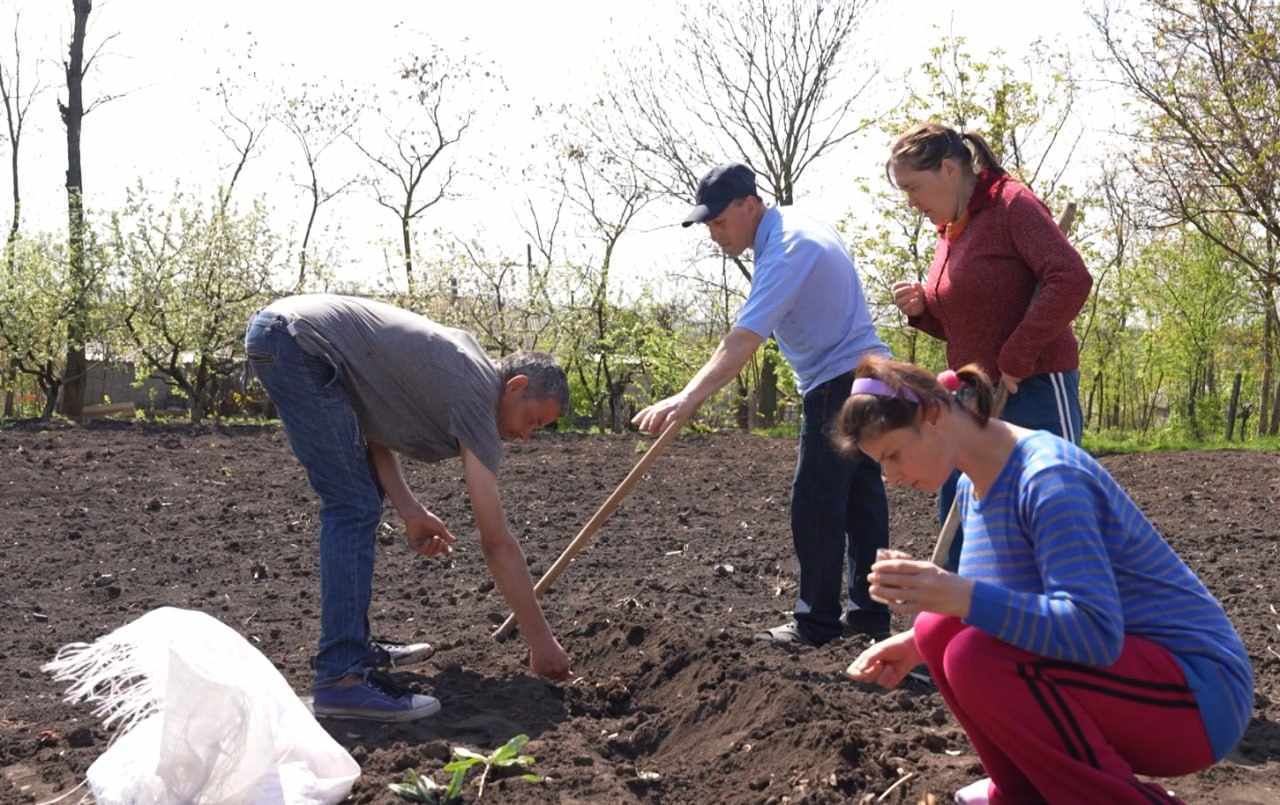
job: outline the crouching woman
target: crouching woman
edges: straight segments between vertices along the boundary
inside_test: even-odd
[[[879,463],[888,482],[933,492],[957,469],[962,473],[957,493],[966,537],[956,574],[896,552],[872,565],[870,592],[899,613],[916,614],[913,628],[867,648],[846,671],[854,679],[894,688],[915,665],[925,662],[951,710],[968,735],[989,777],[959,791],[958,802],[1147,803],[1171,801],[1161,786],[1140,781],[1135,774],[1169,777],[1200,771],[1222,757],[1240,740],[1252,711],[1252,672],[1244,646],[1222,608],[1105,469],[1080,448],[1045,431],[1031,431],[990,418],[993,387],[974,366],[935,377],[915,365],[874,358],[862,362],[838,420],[836,439],[845,451],[860,450]]]

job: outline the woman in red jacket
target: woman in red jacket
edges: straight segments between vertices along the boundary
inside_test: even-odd
[[[909,205],[929,218],[940,234],[925,283],[900,281],[893,286],[894,302],[907,317],[910,325],[946,342],[948,368],[956,369],[975,362],[1010,394],[1001,418],[1017,426],[1048,431],[1078,444],[1083,421],[1079,402],[1078,343],[1070,326],[1090,293],[1092,281],[1083,261],[1042,202],[1025,186],[1007,174],[981,135],[959,132],[937,123],[923,123],[902,134],[894,144],[886,168],[893,183],[906,194]],[[955,493],[955,475],[939,492],[940,517],[945,517]],[[958,565],[961,538],[958,534],[946,567],[954,570]]]

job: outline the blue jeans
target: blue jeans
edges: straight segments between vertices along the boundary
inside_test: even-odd
[[[853,375],[851,371],[815,387],[804,396],[803,424],[791,497],[791,523],[794,545],[800,568],[800,589],[794,617],[804,635],[818,643],[840,637],[846,553],[848,560],[848,596],[852,608],[884,613],[888,619],[888,609],[870,598],[867,577],[877,549],[888,546],[888,505],[879,465],[865,456],[845,460],[833,447],[830,430],[850,390]]]
[[[383,508],[383,494],[372,469],[357,418],[337,368],[325,359],[306,354],[288,332],[285,318],[264,310],[253,317],[244,338],[248,363],[275,405],[290,444],[320,501],[320,550],[321,632],[318,654],[312,659],[316,685],[321,685],[363,670],[370,655],[368,613],[372,590],[376,534]]]
[[[1034,430],[1045,430],[1079,445],[1083,426],[1083,418],[1078,395],[1079,373],[1075,370],[1068,372],[1039,374],[1028,377],[1018,384],[1018,392],[1008,398],[1001,419],[1011,424]],[[944,522],[951,507],[960,473],[956,470],[938,492],[939,522]],[[945,565],[948,570],[955,571],[958,567],[963,538],[962,529],[958,528]]]

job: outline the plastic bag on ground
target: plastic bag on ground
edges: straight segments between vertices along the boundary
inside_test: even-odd
[[[203,612],[160,607],[90,643],[65,645],[44,669],[60,681],[70,681],[66,700],[97,702],[95,713],[107,725],[119,722],[118,739],[88,768],[87,783],[99,805],[158,805],[162,803],[323,805],[345,799],[361,770],[352,758],[318,723],[269,660],[231,628]]]

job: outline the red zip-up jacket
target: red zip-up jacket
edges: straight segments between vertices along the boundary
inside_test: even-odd
[[[1079,345],[1070,326],[1087,299],[1093,282],[1081,258],[1040,200],[1029,189],[1002,171],[983,171],[967,208],[968,220],[952,238],[941,232],[924,286],[926,309],[922,315],[908,318],[909,325],[947,342],[947,365],[954,369],[976,362],[995,380],[1004,374],[1021,379],[1041,373],[1078,370]]]

